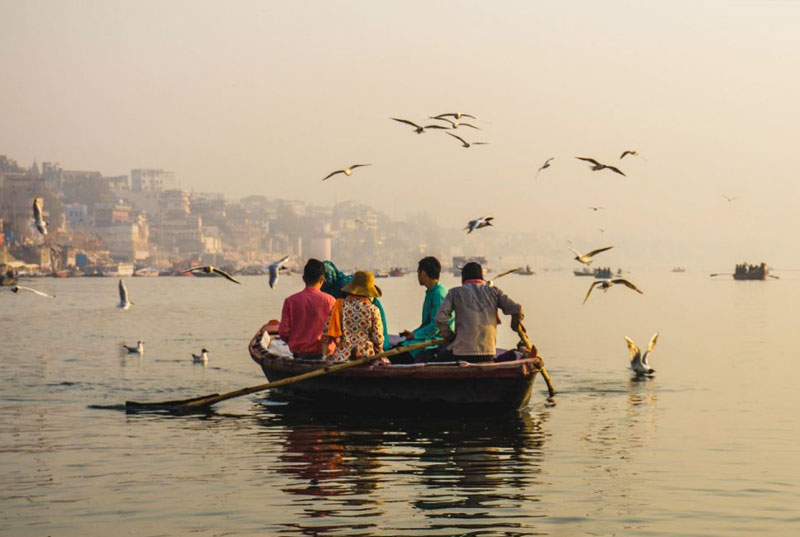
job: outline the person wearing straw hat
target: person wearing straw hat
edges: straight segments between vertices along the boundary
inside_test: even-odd
[[[368,271],[357,271],[353,276],[352,280],[340,289],[347,295],[336,300],[323,332],[323,355],[335,362],[345,362],[352,358],[370,356],[382,351],[384,343],[383,326],[378,308],[371,301],[383,295],[381,291],[374,283],[374,275]]]

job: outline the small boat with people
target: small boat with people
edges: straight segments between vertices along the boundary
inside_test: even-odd
[[[758,265],[749,264],[747,263],[737,264],[733,275],[734,280],[765,280],[769,275],[769,269],[766,264],[763,262]]]
[[[609,267],[597,268],[591,269],[588,267],[584,267],[578,270],[574,270],[573,273],[575,276],[582,277],[580,276],[593,277],[599,279],[608,279],[612,277],[612,269]],[[618,269],[616,273],[618,275],[622,274],[622,269]]]
[[[542,365],[541,358],[520,352],[512,353],[498,349],[498,361],[483,363],[448,362],[395,365],[378,364],[355,367],[274,389],[281,399],[314,402],[326,405],[384,406],[393,408],[458,406],[484,410],[517,410],[527,405],[531,396],[534,380]],[[257,332],[249,344],[250,357],[259,365],[270,382],[276,381],[320,369],[326,363],[319,360],[294,359],[285,342],[277,334],[275,325],[268,323]]]

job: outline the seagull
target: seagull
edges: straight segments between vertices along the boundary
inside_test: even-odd
[[[639,156],[638,152],[634,150],[625,150],[621,155],[619,158],[622,159],[626,156],[628,155],[635,156]]]
[[[124,349],[130,354],[136,353],[143,354],[144,350],[143,341],[139,340],[136,346],[130,346],[123,344],[122,347]]]
[[[624,176],[626,175],[620,170],[618,168],[600,163],[593,158],[579,157],[574,157],[577,159],[591,163],[593,165],[592,168],[593,171],[597,171],[605,169],[608,169],[617,173]]]
[[[129,300],[127,288],[121,278],[118,285],[120,301],[117,305],[117,307],[126,310],[130,308],[134,303]]]
[[[44,236],[47,235],[47,224],[44,220],[42,212],[42,208],[43,198],[39,197],[33,199],[33,216],[36,229]]]
[[[462,147],[467,148],[471,147],[473,145],[489,145],[488,142],[475,142],[469,143],[467,142],[462,138],[449,132],[445,133],[457,139],[462,143]]]
[[[448,122],[451,126],[452,129],[456,129],[461,126],[470,127],[474,129],[481,130],[480,128],[471,124],[467,123],[459,123],[446,118],[447,117],[430,117],[429,119],[444,121]]]
[[[589,206],[588,208],[594,211],[602,210],[605,208],[601,206]]]
[[[269,282],[270,288],[274,288],[277,283],[279,275],[279,269],[283,268],[283,264],[287,262],[289,258],[288,254],[279,260],[271,264],[270,264],[268,268],[269,272]]]
[[[458,113],[445,113],[434,117],[433,119],[442,119],[445,117],[453,117],[457,120],[459,120],[463,117],[465,117],[473,119],[478,119],[474,116],[469,114],[464,113],[460,113],[456,112]]]
[[[614,246],[610,246],[590,251],[589,253],[583,254],[570,247],[567,248],[576,254],[575,260],[579,261],[579,262],[588,266],[593,262],[592,257],[597,254],[610,249]]]
[[[235,283],[240,284],[240,282],[233,278],[231,275],[224,271],[211,265],[206,266],[202,266],[194,267],[184,271],[184,273],[195,272],[202,272],[208,274],[216,273]]]
[[[494,225],[490,222],[495,218],[490,216],[488,217],[483,217],[469,221],[467,225],[464,229],[468,230],[468,234],[475,230],[485,227]]]
[[[403,119],[395,118],[392,117],[391,119],[414,127],[417,134],[422,134],[428,129],[447,129],[447,127],[440,125],[435,124],[423,126],[417,124],[411,121]]]
[[[337,174],[342,173],[347,176],[351,176],[353,170],[359,167],[369,166],[372,164],[354,164],[347,168],[341,170],[337,170],[331,173],[321,180],[324,181]]]
[[[487,285],[491,288],[494,284],[495,280],[500,278],[509,274],[515,273],[521,270],[522,270],[523,267],[518,267],[513,269],[507,270],[497,275],[494,279],[490,280],[487,281]]]
[[[731,202],[738,198],[738,196],[729,197],[729,196],[723,194],[722,196],[729,202]]]
[[[195,363],[199,363],[206,364],[208,361],[208,350],[204,348],[203,348],[200,355],[195,355],[197,354],[192,353],[193,362]]]
[[[31,292],[42,297],[55,298],[55,295],[51,295],[35,289],[28,287],[15,285],[10,288],[10,292],[18,293],[21,291],[26,291]]]
[[[538,178],[539,173],[543,170],[549,167],[550,167],[550,162],[556,157],[552,157],[547,159],[544,163],[538,170],[536,175]]]
[[[636,374],[637,377],[646,376],[650,376],[656,371],[649,366],[647,359],[649,354],[655,347],[659,334],[656,332],[651,339],[647,351],[642,355],[639,348],[632,339],[625,335],[625,337],[631,358],[630,367]]]
[[[619,278],[614,279],[608,279],[598,280],[592,283],[584,299],[583,304],[586,302],[593,289],[598,286],[605,292],[611,287],[615,284],[622,284],[635,291],[639,293],[639,294],[643,294],[643,292],[637,288],[634,284],[625,279]]]

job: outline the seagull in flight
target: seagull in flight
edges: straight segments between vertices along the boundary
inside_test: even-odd
[[[625,337],[631,358],[630,367],[633,370],[637,377],[650,376],[656,371],[650,367],[647,359],[649,354],[655,347],[659,334],[656,332],[652,337],[649,343],[647,350],[642,354],[639,348],[632,339],[625,335]]]
[[[582,254],[576,250],[570,247],[567,248],[577,255],[574,259],[585,265],[590,266],[593,260],[592,257],[597,254],[608,250],[614,247],[612,246],[593,250],[585,254]]]
[[[128,291],[122,279],[120,279],[118,286],[120,301],[117,305],[117,307],[126,310],[130,308],[134,303],[130,301],[128,295]]]
[[[601,206],[589,206],[588,208],[594,211],[602,210],[605,208]]]
[[[39,231],[41,235],[46,236],[48,232],[47,231],[47,224],[43,217],[43,209],[42,211],[43,198],[38,197],[33,199],[33,215],[35,227]]]
[[[495,218],[490,216],[488,217],[483,217],[469,221],[467,225],[464,229],[468,230],[468,234],[475,230],[485,227],[494,225],[490,222]]]
[[[208,361],[208,350],[204,348],[203,348],[200,355],[195,355],[197,354],[192,353],[193,362],[195,363],[199,363],[206,364]]]
[[[628,155],[635,156],[639,156],[639,154],[637,151],[633,150],[626,150],[619,156],[620,160],[624,158],[624,157]]]
[[[634,284],[627,280],[622,278],[616,278],[614,279],[606,279],[598,280],[592,283],[583,301],[583,305],[587,301],[589,296],[595,287],[599,287],[605,292],[611,287],[616,284],[622,284],[640,294],[644,293],[634,285]]]
[[[193,267],[183,272],[185,273],[196,272],[202,272],[206,274],[211,274],[215,273],[220,275],[232,282],[240,285],[240,282],[232,277],[231,275],[224,271],[218,268],[211,265],[203,266]]]
[[[475,142],[469,143],[462,138],[449,132],[445,133],[457,139],[462,143],[462,147],[467,148],[471,147],[473,145],[489,145],[488,142]]]
[[[523,267],[518,267],[516,268],[507,270],[499,274],[493,279],[487,281],[487,285],[491,287],[494,285],[495,280],[507,275],[518,272],[518,271],[522,270]]]
[[[372,164],[354,164],[350,166],[350,167],[332,172],[321,180],[324,181],[337,174],[342,173],[347,176],[351,176],[354,169],[361,167],[369,166]]]
[[[396,121],[402,123],[409,125],[415,128],[415,132],[418,134],[422,134],[428,129],[447,129],[447,127],[440,125],[435,124],[422,126],[415,123],[411,121],[403,119],[395,118],[392,117],[391,119]]]
[[[273,263],[268,266],[269,274],[269,282],[270,288],[274,288],[277,284],[279,276],[279,272],[285,263],[290,259],[288,255]]]
[[[731,202],[737,199],[739,197],[737,196],[733,196],[731,197],[723,194],[722,196],[729,202]]]
[[[55,295],[51,295],[35,289],[28,287],[16,285],[10,287],[10,291],[14,293],[18,293],[21,291],[26,291],[31,292],[42,297],[55,298]]]
[[[461,123],[448,119],[445,117],[430,117],[429,119],[444,121],[448,122],[451,126],[452,129],[456,129],[462,126],[466,127],[470,127],[477,130],[481,130],[480,128],[471,124],[467,123]]]
[[[130,346],[123,344],[122,347],[124,349],[130,354],[138,353],[139,354],[144,354],[144,348],[143,341],[139,340],[136,346]]]
[[[550,167],[551,166],[550,162],[554,160],[555,156],[547,159],[544,163],[538,170],[536,175],[538,178],[539,173],[543,170]]]
[[[442,119],[446,117],[453,117],[457,120],[459,120],[463,117],[474,119],[478,119],[474,116],[469,114],[464,113],[460,113],[446,113],[438,115],[433,117],[433,119]]]
[[[607,165],[600,163],[593,158],[583,157],[575,157],[575,158],[592,164],[592,171],[599,171],[604,169],[608,169],[621,175],[626,176],[623,172],[617,168],[613,166]]]

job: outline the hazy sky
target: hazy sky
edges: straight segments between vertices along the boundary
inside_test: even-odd
[[[437,2],[198,2],[34,1],[0,0],[0,151],[28,165],[35,158],[60,162],[66,169],[95,169],[112,176],[140,166],[173,169],[185,188],[240,196],[252,193],[324,203],[355,198],[397,217],[422,210],[435,213],[441,225],[462,227],[467,219],[487,214],[495,215],[498,235],[510,230],[536,232],[556,246],[572,239],[581,250],[613,243],[626,259],[675,258],[675,264],[702,263],[724,269],[735,260],[766,261],[774,265],[800,266],[800,232],[797,227],[800,111],[800,2],[493,2],[479,1]],[[457,134],[492,144],[466,149],[440,131],[420,135],[388,119],[391,115],[416,120],[451,110],[477,115],[484,132],[461,128]],[[619,165],[629,177],[592,171],[573,156],[588,156]],[[328,172],[356,162],[374,164],[349,176],[319,182]],[[617,161],[623,149],[637,149],[643,158]],[[537,167],[554,155],[553,166],[535,178]],[[589,204],[607,208],[594,214]],[[728,204],[722,194],[739,197]]]

